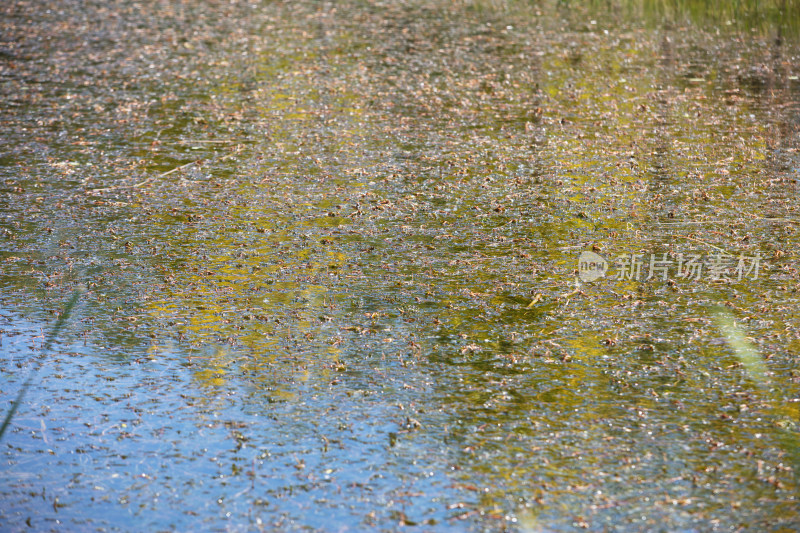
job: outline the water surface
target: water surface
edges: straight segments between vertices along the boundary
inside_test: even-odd
[[[423,531],[627,531],[792,530],[798,528],[798,424],[800,405],[797,182],[800,165],[800,51],[791,29],[766,12],[715,18],[596,4],[471,2],[219,3],[60,2],[17,1],[3,8],[0,76],[3,134],[0,140],[2,405],[7,409],[30,374],[34,380],[4,440],[0,518],[7,530],[395,530],[407,526]],[[578,256],[592,250],[612,265],[607,276],[589,283],[579,279]],[[57,317],[75,290],[80,302],[49,352],[43,350]],[[625,270],[624,257],[640,259],[641,270]],[[700,266],[679,272],[679,256]]]

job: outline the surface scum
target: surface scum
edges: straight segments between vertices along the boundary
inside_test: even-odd
[[[243,2],[9,1],[0,8],[0,243],[0,397],[5,413],[32,371],[32,384],[1,443],[0,523],[3,530],[392,531],[406,526],[421,531],[628,531],[793,530],[800,529],[798,425],[800,402],[797,192],[800,163],[800,54],[791,24],[797,3],[740,4],[741,13],[711,10],[688,0],[680,14],[661,2]],[[81,301],[51,352],[42,351],[46,336],[76,289]]]

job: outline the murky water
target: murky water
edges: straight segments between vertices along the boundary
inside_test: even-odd
[[[29,375],[32,383],[2,442],[1,530],[310,530],[531,531],[613,530],[626,531],[793,530],[799,528],[800,400],[797,194],[800,165],[800,56],[792,1],[781,25],[768,8],[737,21],[725,11],[711,20],[611,3],[424,2],[60,2],[13,1],[2,8],[0,47],[0,188],[0,332],[3,417]],[[76,290],[81,297],[50,351],[44,351],[53,325]],[[589,282],[577,259],[591,251],[609,266],[604,276]]]

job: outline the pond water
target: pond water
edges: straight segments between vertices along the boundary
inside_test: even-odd
[[[0,443],[0,530],[87,531],[575,531],[790,531],[800,529],[800,313],[798,179],[800,172],[800,11],[795,1],[715,10],[690,1],[678,12],[659,2],[373,2],[178,2],[13,0],[0,9],[0,112],[0,403],[4,417],[23,388],[24,397]]]

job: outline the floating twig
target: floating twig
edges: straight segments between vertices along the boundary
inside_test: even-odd
[[[96,194],[116,189],[131,188],[139,188],[156,179],[163,178],[190,166],[197,164],[203,161],[203,158],[201,158],[174,168],[164,172],[155,176],[152,176],[138,183],[130,185],[118,185],[102,188],[88,190],[87,193]],[[241,146],[237,146],[233,152],[217,158],[213,158],[211,162],[221,162],[237,154],[241,151]],[[211,143],[215,141],[207,141]]]
[[[205,143],[209,144],[213,143],[220,144],[229,144],[237,141],[231,140],[199,140],[189,139],[187,140],[183,140],[179,141],[179,144],[198,144]]]
[[[679,238],[682,238],[694,241],[705,245],[715,249],[716,250],[722,253],[727,253],[727,251],[723,249],[702,240],[687,236],[679,236]]]

